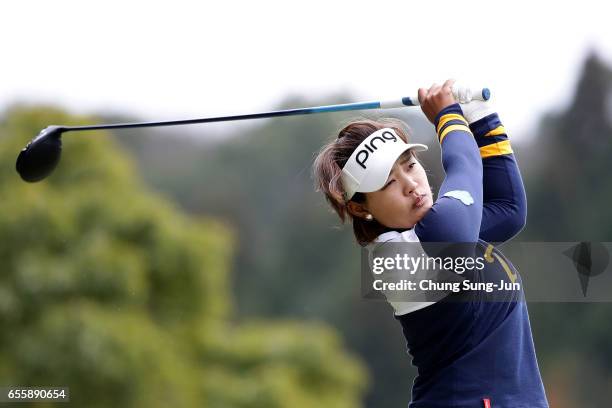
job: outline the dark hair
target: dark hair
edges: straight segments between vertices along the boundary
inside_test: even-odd
[[[344,224],[348,218],[352,219],[353,231],[357,241],[362,246],[369,244],[379,235],[388,229],[376,220],[369,221],[354,216],[349,212],[347,202],[344,198],[344,190],[340,176],[343,167],[359,144],[374,132],[384,128],[392,128],[406,143],[411,132],[406,124],[400,120],[392,118],[381,118],[376,120],[366,119],[353,120],[341,129],[335,139],[321,148],[314,161],[313,168],[313,175],[315,182],[315,189],[324,193],[326,199]],[[357,192],[349,201],[360,203],[365,202],[365,194]],[[411,148],[410,153],[416,158],[415,152]]]

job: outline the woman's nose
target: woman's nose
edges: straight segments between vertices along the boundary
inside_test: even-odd
[[[410,194],[415,190],[418,185],[416,179],[410,176],[404,176],[403,178],[402,176],[403,190],[405,195],[409,195]]]

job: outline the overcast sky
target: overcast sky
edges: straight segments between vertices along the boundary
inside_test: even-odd
[[[0,109],[15,101],[51,102],[81,113],[105,110],[135,114],[145,119],[158,120],[253,112],[270,109],[289,93],[317,99],[343,90],[353,92],[357,102],[416,94],[417,88],[452,77],[467,83],[491,87],[503,123],[515,138],[527,137],[540,113],[552,107],[562,108],[576,85],[576,76],[589,49],[595,49],[609,64],[612,60],[612,34],[605,2],[586,0],[568,3],[535,1],[517,2],[465,1],[461,2],[365,1],[190,1],[145,2],[127,1],[6,1],[0,7],[0,33],[2,40],[2,74],[0,78]]]

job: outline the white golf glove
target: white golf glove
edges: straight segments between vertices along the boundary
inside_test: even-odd
[[[457,101],[460,105],[466,120],[471,124],[495,112],[490,100],[488,101],[472,100],[472,95],[469,87],[455,85],[453,88],[453,92]]]

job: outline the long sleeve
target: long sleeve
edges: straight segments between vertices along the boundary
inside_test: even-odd
[[[527,213],[527,204],[525,191],[521,175],[506,132],[497,114],[493,113],[471,124],[470,128],[473,133],[482,158],[483,176],[483,211],[479,237],[485,241],[493,243],[502,243],[512,238],[525,226]]]
[[[443,109],[436,118],[435,125],[441,146],[442,164],[446,174],[436,201],[428,212],[415,226],[415,232],[421,242],[477,242],[481,226],[483,195],[483,175],[482,162],[476,141],[471,132],[461,110],[459,104],[453,104]]]

